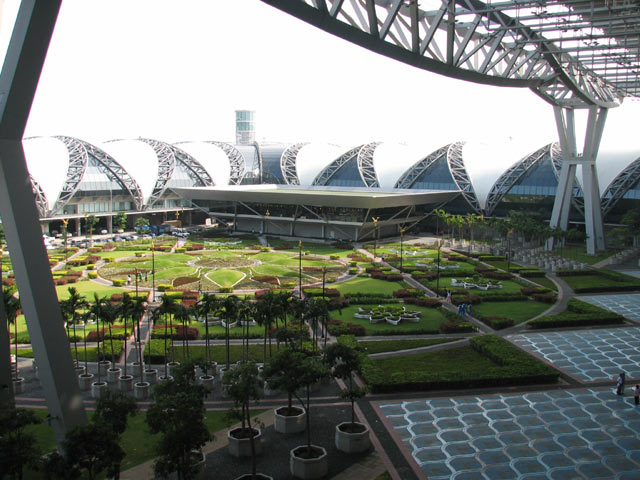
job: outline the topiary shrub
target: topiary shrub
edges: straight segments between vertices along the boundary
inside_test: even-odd
[[[88,278],[92,279],[96,279],[98,277],[98,273],[95,271],[89,271],[88,274]]]
[[[112,282],[113,286],[118,286],[116,287],[122,286],[125,284],[125,280],[121,279],[113,279]]]
[[[156,288],[160,291],[164,292],[173,288],[173,286],[169,284],[161,284],[156,286]]]

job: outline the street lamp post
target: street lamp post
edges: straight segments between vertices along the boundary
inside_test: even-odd
[[[301,282],[302,284],[302,242],[300,239],[299,244],[299,297],[301,300],[303,296]]]
[[[327,267],[323,265],[322,270],[322,297],[326,302],[325,293],[325,287]],[[326,315],[323,320],[323,325],[324,343],[325,349],[326,347],[328,334],[327,329],[327,323],[326,325],[327,320]]]
[[[439,297],[440,295],[439,283],[440,277],[440,255],[442,243],[441,241],[438,241],[437,246],[437,273],[436,292]]]
[[[399,228],[400,236],[400,270],[402,273],[403,269],[403,237],[405,230],[406,232],[406,227],[402,226]]]
[[[376,261],[377,255],[377,242],[378,226],[378,222],[380,217],[372,217],[372,220],[374,224],[374,262]]]
[[[270,213],[269,209],[267,209],[265,215],[266,215],[266,219],[263,230],[263,234],[266,234],[268,229],[268,223],[270,215]]]
[[[151,246],[152,256],[152,301],[155,302],[155,243],[153,239],[152,242]]]
[[[508,233],[507,240],[508,238],[507,258],[507,271],[509,274],[510,270],[511,252],[511,239],[513,231],[513,229],[510,229]]]

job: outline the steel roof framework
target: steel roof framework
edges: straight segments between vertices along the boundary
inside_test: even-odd
[[[229,159],[230,165],[230,172],[229,183],[232,185],[240,184],[246,173],[246,163],[244,158],[240,152],[233,146],[224,142],[214,141],[206,142],[212,144],[222,149]]]
[[[640,7],[637,2],[626,0],[603,2],[579,0],[503,0],[483,2],[476,0],[264,0],[264,2],[289,13],[315,26],[376,52],[423,69],[456,78],[493,85],[528,87],[552,104],[572,108],[594,105],[607,108],[617,106],[624,96],[640,95]]]
[[[36,204],[40,217],[46,217],[48,210],[48,203],[47,198],[45,193],[38,182],[34,179],[32,175],[29,176],[35,198]]]
[[[148,209],[153,207],[161,198],[167,189],[169,182],[173,175],[176,165],[176,158],[172,146],[163,142],[151,139],[141,138],[139,140],[151,146],[154,150],[158,159],[158,169],[156,181],[153,191],[146,203],[145,208]]]
[[[443,147],[433,152],[416,163],[412,166],[399,178],[394,187],[400,189],[408,189],[412,188],[421,175],[426,171],[438,160],[447,155],[447,153],[451,144]]]
[[[294,185],[300,185],[300,181],[297,172],[297,157],[300,151],[309,142],[305,142],[301,143],[297,143],[286,148],[281,157],[280,162],[280,167],[285,184]]]
[[[637,184],[640,179],[640,157],[630,164],[614,178],[602,195],[601,199],[602,205],[603,215],[607,214],[612,210],[619,200],[623,198],[626,193]]]
[[[323,169],[316,177],[312,183],[312,186],[326,186],[333,176],[347,163],[351,160],[357,157],[358,153],[365,146],[362,145],[351,149],[343,154]]]
[[[481,209],[470,178],[464,164],[464,159],[462,153],[462,149],[465,143],[466,142],[456,142],[451,144],[447,152],[447,160],[451,174],[462,195],[469,204],[477,213],[481,213]]]

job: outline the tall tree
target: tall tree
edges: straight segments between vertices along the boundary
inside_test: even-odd
[[[87,307],[87,303],[84,297],[79,294],[78,290],[74,287],[69,287],[68,290],[69,295],[68,298],[60,302],[62,313],[68,324],[70,322],[73,329],[73,333],[75,365],[78,366],[77,336],[76,325],[80,320],[83,310]]]
[[[16,291],[14,287],[3,287],[3,301],[5,312],[7,318],[8,326],[13,325],[14,329],[15,360],[16,363],[15,376],[16,381],[18,377],[18,346],[17,319],[21,306],[20,301],[16,295]]]

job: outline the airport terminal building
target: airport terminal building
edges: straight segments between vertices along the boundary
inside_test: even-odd
[[[145,215],[155,224],[178,218],[186,224],[211,221],[239,231],[306,237],[356,240],[397,234],[400,226],[420,226],[436,207],[453,213],[471,212],[488,216],[504,216],[511,210],[541,211],[550,216],[557,188],[561,162],[558,143],[551,143],[521,157],[497,161],[491,153],[470,155],[477,145],[469,142],[454,142],[426,151],[404,145],[375,142],[349,147],[315,143],[276,144],[252,141],[235,144],[217,141],[187,141],[170,144],[159,140],[143,138],[92,143],[68,136],[27,138],[23,142],[32,185],[44,232],[59,231],[62,219],[69,219],[69,232],[83,233],[83,217],[94,214],[100,221],[98,229],[112,230],[112,217],[124,211],[131,226],[137,216]],[[598,171],[604,220],[613,224],[640,199],[640,159],[617,159]],[[581,185],[577,179],[573,197],[573,210],[577,220],[583,211]]]

